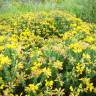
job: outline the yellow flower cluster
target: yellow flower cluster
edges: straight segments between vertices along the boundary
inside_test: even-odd
[[[51,80],[52,81],[48,81],[46,80],[45,86],[48,87],[52,88],[54,82]]]
[[[77,73],[82,74],[83,70],[84,72],[85,66],[84,64],[80,64],[78,63],[76,67],[76,72],[79,72]]]
[[[29,92],[33,91],[31,92],[36,92],[38,90],[38,86],[33,84],[29,84],[29,86],[25,88],[25,91]]]
[[[78,53],[82,52],[86,47],[85,44],[84,44],[81,42],[76,42],[74,43],[69,45],[69,46],[74,52]]]
[[[90,96],[95,96],[96,92],[96,25],[91,24],[84,22],[80,19],[74,16],[63,11],[59,11],[58,10],[54,11],[46,12],[32,13],[28,13],[19,15],[16,17],[4,17],[0,18],[0,96],[82,96]]]
[[[3,70],[4,65],[5,66],[9,66],[11,63],[11,61],[8,56],[5,56],[1,54],[0,57],[0,70]]]
[[[86,89],[85,87],[84,91],[88,91],[91,92],[95,89],[92,82],[91,84],[90,82],[90,78],[81,78],[81,79],[86,86]]]

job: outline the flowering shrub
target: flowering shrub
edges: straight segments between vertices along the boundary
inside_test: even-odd
[[[28,13],[21,15],[17,17],[3,18],[0,19],[0,95],[3,96],[86,96],[84,95],[91,96],[95,96],[96,94],[96,27],[95,23],[94,25],[84,22],[78,18],[75,17],[62,11],[56,11],[52,12],[48,12],[50,13],[45,12],[37,13]]]

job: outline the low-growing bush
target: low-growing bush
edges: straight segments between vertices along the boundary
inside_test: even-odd
[[[86,96],[95,96],[96,94],[96,26],[95,24],[93,25],[89,23],[83,22],[82,20],[62,11],[52,11],[48,13],[47,12],[31,13],[27,13],[16,17],[0,18],[0,95],[3,96]]]

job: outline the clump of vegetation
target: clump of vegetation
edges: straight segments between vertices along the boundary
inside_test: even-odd
[[[96,92],[96,25],[84,22],[80,19],[63,11],[50,11],[49,13],[44,11],[45,12],[34,13],[28,12],[30,13],[23,14],[16,16],[4,18],[0,18],[0,95],[3,96],[84,96],[86,95],[95,96]]]

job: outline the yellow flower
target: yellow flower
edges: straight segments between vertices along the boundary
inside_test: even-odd
[[[4,84],[1,84],[0,87],[0,89],[3,89],[4,88]]]
[[[11,63],[11,58],[10,60],[8,56],[6,56],[0,55],[0,62],[3,66],[5,64],[10,65]]]
[[[48,81],[46,80],[45,86],[48,87],[52,88],[54,82],[51,80],[52,81]]]
[[[62,64],[63,66],[63,62],[60,62],[58,59],[55,63],[54,61],[54,67],[58,68],[56,69],[61,69],[62,70],[63,69]]]
[[[84,54],[83,52],[83,58],[86,59],[91,59],[91,56],[88,54]]]
[[[84,41],[89,42],[87,43],[92,43],[94,40],[95,39],[91,36],[89,36],[85,38]]]
[[[73,36],[78,32],[74,31],[70,31],[66,32],[63,36],[63,40],[67,40],[73,38],[71,37],[75,37]]]
[[[51,69],[49,68],[45,68],[41,71],[45,73],[47,77],[51,76]]]
[[[4,46],[0,46],[0,51],[3,51],[4,50]]]
[[[38,90],[38,86],[33,84],[29,84],[30,89],[33,91],[34,91]]]
[[[42,64],[39,62],[34,62],[33,65],[37,67],[40,67]]]
[[[88,91],[88,89],[91,93],[94,88],[93,83],[89,83],[87,84],[86,85],[86,91]]]
[[[79,72],[77,73],[82,74],[83,70],[84,72],[85,66],[84,64],[80,64],[78,63],[76,67],[76,72]]]
[[[82,78],[79,80],[83,81],[84,85],[85,83],[86,85],[85,91],[90,91],[91,93],[94,89],[93,83],[90,83],[90,78]]]
[[[90,48],[91,49],[96,51],[96,46],[95,45],[91,45]]]
[[[23,69],[24,67],[24,66],[21,62],[17,64],[17,65],[19,69]]]
[[[5,40],[5,36],[0,36],[0,42],[3,42]]]
[[[14,43],[10,44],[6,44],[6,48],[9,48],[16,49],[18,45],[16,44],[18,43]]]
[[[71,85],[69,89],[71,90],[69,91],[73,91],[73,87]]]
[[[32,70],[33,72],[39,68],[36,66],[32,66],[31,68],[31,72]]]
[[[76,42],[74,43],[69,45],[69,49],[70,48],[76,53],[82,52],[86,47],[87,46],[83,46],[85,45],[81,42]]]
[[[81,83],[78,87],[77,91],[79,94],[82,90],[83,91],[82,85]]]
[[[38,86],[33,84],[29,84],[29,86],[25,88],[25,91],[30,92],[36,92],[38,90]]]
[[[38,77],[42,72],[42,70],[36,66],[32,66],[34,67],[31,67],[31,72],[33,76]]]

